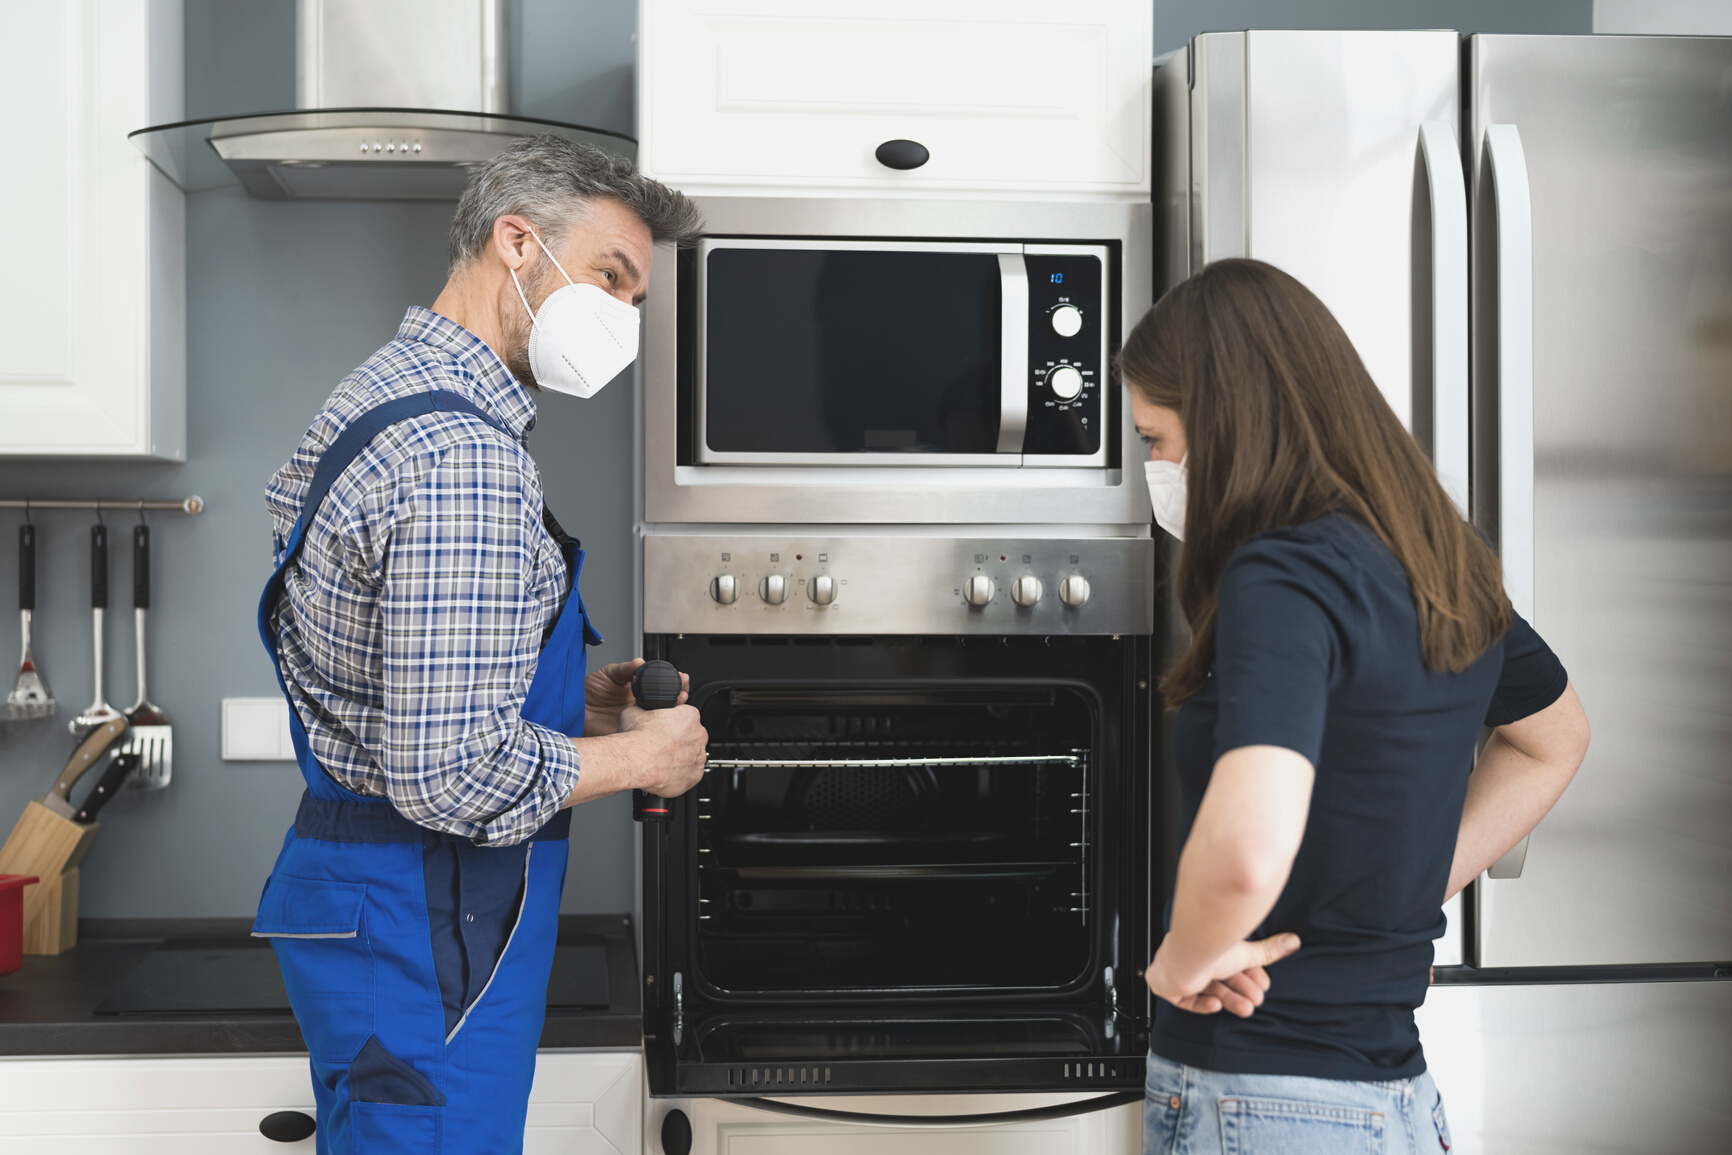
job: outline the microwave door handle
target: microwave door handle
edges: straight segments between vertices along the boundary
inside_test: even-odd
[[[1029,371],[1028,359],[1029,291],[1024,257],[1019,253],[998,253],[1001,284],[1001,346],[1000,417],[996,452],[1020,454],[1023,449],[1028,419]]]

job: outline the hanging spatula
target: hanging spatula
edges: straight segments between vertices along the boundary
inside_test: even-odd
[[[168,714],[148,701],[146,684],[146,616],[150,599],[149,566],[149,529],[141,523],[133,532],[133,576],[136,662],[137,670],[137,700],[124,714],[131,726],[119,755],[133,754],[138,764],[126,780],[132,788],[155,790],[169,786],[172,774],[172,730]]]
[[[31,640],[34,605],[35,557],[35,534],[33,524],[26,523],[20,526],[19,573],[19,597],[22,643],[21,663],[15,684],[7,699],[4,712],[7,719],[20,720],[47,717],[55,711],[56,703],[33,658]]]
[[[94,643],[93,662],[94,699],[91,705],[69,723],[69,730],[75,735],[81,736],[113,720],[122,718],[121,713],[106,702],[104,691],[104,620],[108,590],[108,561],[105,526],[99,523],[91,528],[91,597]]]

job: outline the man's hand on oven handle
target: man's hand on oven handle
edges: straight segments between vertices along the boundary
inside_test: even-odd
[[[579,781],[564,805],[576,805],[630,789],[639,789],[664,798],[675,798],[688,792],[702,777],[708,739],[697,709],[684,703],[668,709],[645,711],[632,704],[619,711],[619,732],[573,739],[580,759]]]
[[[623,710],[633,705],[632,679],[638,669],[646,663],[644,659],[638,658],[626,662],[614,663],[589,671],[585,679],[585,738],[621,732],[621,715]],[[689,687],[689,677],[681,673],[682,693],[677,701],[684,704]]]

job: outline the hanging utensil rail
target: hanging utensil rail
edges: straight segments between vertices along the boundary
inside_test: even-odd
[[[194,495],[178,501],[128,500],[97,499],[93,500],[0,499],[0,508],[32,510],[60,510],[167,511],[179,511],[193,516],[204,512],[205,504],[201,497]]]

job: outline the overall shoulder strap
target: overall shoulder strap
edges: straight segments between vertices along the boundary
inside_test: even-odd
[[[380,431],[396,423],[435,412],[451,412],[472,414],[510,437],[505,427],[471,401],[451,391],[432,390],[389,401],[365,411],[347,426],[322,454],[297,520],[296,530],[278,562],[285,565],[298,550],[323,499],[337,479]]]

